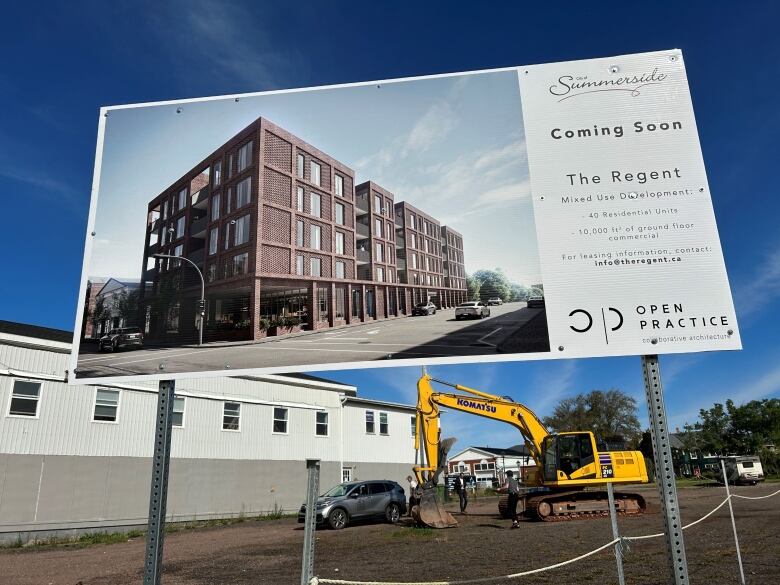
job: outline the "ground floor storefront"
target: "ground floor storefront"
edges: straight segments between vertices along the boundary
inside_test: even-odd
[[[228,341],[253,340],[272,336],[344,326],[411,315],[413,307],[420,303],[432,302],[440,309],[449,309],[468,299],[465,290],[398,284],[385,284],[319,280],[315,281],[275,278],[257,278],[239,287],[224,288],[206,288],[204,314],[204,341]],[[194,342],[198,336],[199,319],[197,291],[186,291],[180,300],[173,299],[160,309],[151,299],[145,306],[144,332],[147,340]]]

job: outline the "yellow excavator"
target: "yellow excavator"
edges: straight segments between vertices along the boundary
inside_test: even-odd
[[[434,378],[425,373],[418,381],[418,399],[416,415],[415,447],[419,463],[413,467],[418,482],[417,495],[418,504],[412,508],[412,515],[418,523],[434,528],[456,527],[457,521],[443,507],[437,496],[436,488],[446,464],[447,454],[455,439],[440,439],[440,407],[469,413],[510,424],[518,428],[536,468],[524,475],[517,511],[533,519],[547,521],[569,520],[583,517],[604,515],[610,512],[606,490],[585,489],[610,483],[631,484],[648,482],[647,470],[641,451],[599,451],[593,433],[588,431],[549,433],[536,414],[527,407],[512,400]],[[624,515],[643,513],[646,506],[644,498],[638,493],[614,493],[617,512]],[[433,383],[453,388],[454,392],[436,392]],[[503,516],[505,498],[498,504]]]

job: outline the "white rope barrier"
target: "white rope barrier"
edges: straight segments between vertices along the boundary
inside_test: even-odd
[[[444,581],[412,581],[408,582],[382,581],[359,581],[313,577],[309,585],[473,585],[508,580],[548,571],[577,562],[600,552],[616,544],[620,545],[624,550],[629,550],[627,541],[635,541],[663,537],[666,533],[655,533],[655,534],[636,536],[626,536],[615,539],[595,549],[581,555],[552,565],[516,573],[492,577],[486,577],[466,580]],[[780,494],[780,489],[769,494],[761,496],[747,496],[732,494],[728,496],[712,510],[700,518],[683,526],[683,530],[693,527],[711,516],[726,504],[734,497],[751,500],[765,499]]]

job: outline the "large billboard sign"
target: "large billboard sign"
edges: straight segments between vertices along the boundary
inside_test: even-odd
[[[144,377],[165,378],[354,367],[609,356],[739,349],[741,344],[720,245],[682,55],[672,50],[638,55],[364,83],[103,108],[100,118],[96,163],[70,381],[80,382]]]

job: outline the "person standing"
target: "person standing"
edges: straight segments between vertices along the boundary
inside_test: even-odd
[[[466,481],[463,473],[461,473],[456,477],[455,484],[455,489],[459,496],[460,510],[462,514],[465,514],[468,502],[467,487]]]
[[[411,511],[413,507],[419,503],[417,492],[418,482],[414,476],[409,475],[407,478],[409,485],[410,490],[409,495],[409,506],[408,513],[411,517],[412,512]]]
[[[500,493],[508,493],[508,501],[507,503],[509,516],[512,520],[511,528],[514,529],[519,527],[519,523],[517,515],[517,506],[519,498],[519,483],[510,469],[506,473],[506,480],[504,485],[497,490]]]

